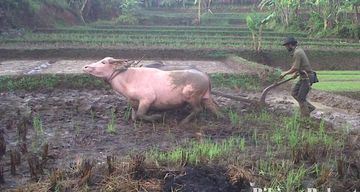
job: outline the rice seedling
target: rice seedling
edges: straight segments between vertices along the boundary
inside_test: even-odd
[[[110,134],[115,134],[116,132],[116,118],[115,109],[113,108],[112,107],[109,113],[109,121],[107,125],[106,132]]]
[[[285,135],[281,129],[279,128],[277,128],[271,136],[271,141],[277,145],[278,146],[282,145],[284,141]]]
[[[237,112],[232,110],[231,107],[228,112],[228,115],[232,126],[237,127],[239,124],[240,118]]]
[[[159,26],[145,27],[131,26],[125,27],[106,27],[102,28],[86,27],[65,28],[53,30],[54,29],[40,29],[35,33],[27,33],[24,37],[20,38],[8,39],[0,37],[0,44],[24,43],[27,44],[41,43],[46,44],[71,44],[75,45],[80,44],[88,46],[113,46],[131,47],[135,46],[146,47],[162,46],[176,48],[250,48],[252,43],[250,39],[251,33],[247,28],[231,27],[226,27],[222,28],[218,27],[193,27],[173,26],[169,27]],[[331,39],[325,39],[321,42],[317,42],[311,39],[302,39],[306,34],[297,33],[292,34],[300,38],[303,43],[310,47],[321,47],[334,46],[347,48],[352,47],[358,49],[359,45],[355,43],[342,44]],[[292,35],[289,33],[282,33],[270,31],[264,31],[263,38],[263,47],[266,48],[278,47],[278,44],[284,36]]]
[[[125,109],[123,118],[126,122],[127,121],[131,118],[132,112],[132,108],[130,103],[128,103],[126,108]]]
[[[208,140],[203,140],[199,142],[194,141],[190,143],[188,147],[178,147],[170,151],[166,152],[155,150],[150,151],[147,155],[148,159],[151,159],[161,163],[167,162],[168,163],[181,163],[179,164],[188,163],[196,165],[202,163],[211,161],[219,157],[224,157],[224,155],[228,154],[244,141],[242,141],[242,138],[232,137],[223,141],[218,143]]]
[[[320,82],[313,85],[314,89],[322,90],[327,91],[339,92],[344,91],[355,92],[360,90],[360,72],[358,71],[318,71],[318,76],[320,80]]]
[[[33,152],[37,152],[41,150],[41,147],[44,142],[45,138],[43,126],[43,123],[39,114],[35,114],[33,117],[32,122],[34,129],[34,137],[31,144],[31,148]]]
[[[284,187],[286,190],[286,192],[291,192],[299,190],[302,184],[303,179],[307,173],[309,171],[303,166],[300,167],[296,169],[290,169],[287,175],[286,179],[284,183]]]
[[[245,145],[246,143],[245,138],[241,138],[240,140],[239,147],[240,151],[243,152],[245,151]]]
[[[258,145],[258,133],[257,129],[254,129],[252,136],[253,141],[254,139],[255,147],[259,146]]]

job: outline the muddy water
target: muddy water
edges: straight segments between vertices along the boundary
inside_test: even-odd
[[[360,131],[360,101],[342,96],[334,94],[317,91],[312,90],[309,94],[308,100],[316,107],[316,110],[311,113],[311,117],[318,119],[322,119],[329,123],[333,124],[334,128],[340,129],[344,129]],[[279,88],[274,90],[268,94],[266,102],[270,105],[273,110],[282,111],[288,111],[289,113],[293,113],[297,111],[299,106],[296,100],[290,96],[290,89],[284,90]]]

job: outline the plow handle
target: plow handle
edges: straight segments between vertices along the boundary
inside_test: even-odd
[[[265,88],[262,93],[260,100],[260,104],[263,105],[265,105],[265,99],[267,94],[271,89],[287,82],[296,78],[297,77],[291,77],[291,78],[284,80],[276,82]]]

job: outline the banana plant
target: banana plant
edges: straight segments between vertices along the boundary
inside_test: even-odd
[[[200,25],[201,21],[201,0],[195,0],[194,3],[195,6],[197,3],[198,7],[198,11],[197,9],[198,12],[197,17],[197,24]]]
[[[351,5],[354,12],[355,12],[354,19],[355,24],[360,25],[359,10],[360,4],[360,0],[347,0],[350,4]]]
[[[249,15],[246,17],[246,21],[248,28],[251,32],[252,33],[253,45],[253,49],[258,52],[262,51],[261,50],[262,43],[263,29],[265,25],[271,21],[274,17],[274,13],[273,13],[263,18],[256,14]]]
[[[322,20],[323,24],[323,30],[325,31],[333,27],[334,22],[338,12],[339,6],[340,6],[339,1],[333,0],[308,0],[307,3],[310,7],[312,10],[312,14],[315,15],[319,15]]]
[[[259,4],[259,5],[260,10],[266,9],[272,11],[272,15],[280,20],[283,25],[284,23],[285,28],[287,28],[290,24],[292,20],[296,17],[301,4],[301,0],[262,0]]]
[[[83,15],[84,15],[84,11],[87,5],[88,1],[89,0],[69,0],[68,2],[68,6],[73,9],[77,11],[80,18],[84,25],[85,23],[86,25],[86,22]]]

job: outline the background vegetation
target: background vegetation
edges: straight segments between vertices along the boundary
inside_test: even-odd
[[[360,16],[359,12],[360,0],[305,0],[303,1],[297,0],[288,1],[280,0],[211,0],[128,0],[20,0],[0,0],[0,24],[9,28],[13,28],[26,27],[31,28],[50,25],[54,26],[74,24],[85,24],[96,21],[103,20],[112,20],[120,24],[146,24],[146,17],[159,17],[158,24],[163,23],[161,19],[168,18],[169,14],[164,17],[160,14],[150,16],[145,12],[155,9],[161,9],[167,12],[177,9],[179,11],[171,11],[175,17],[180,15],[183,19],[183,24],[188,25],[197,25],[205,23],[210,20],[213,24],[219,18],[227,17],[225,13],[236,13],[249,12],[252,10],[257,12],[257,17],[252,19],[251,32],[257,26],[263,28],[270,28],[283,31],[301,31],[316,37],[325,36],[334,36],[359,40],[360,32]],[[246,17],[231,15],[228,18],[230,22],[240,23],[245,22]],[[228,8],[221,15],[216,14],[219,10],[223,10],[224,8]],[[181,15],[181,13],[189,13],[187,16]],[[45,19],[41,17],[45,15],[49,16]],[[188,16],[191,21],[185,21]]]

